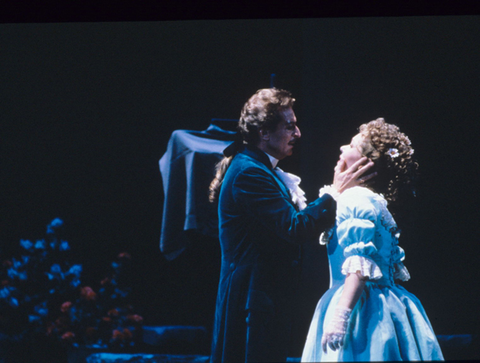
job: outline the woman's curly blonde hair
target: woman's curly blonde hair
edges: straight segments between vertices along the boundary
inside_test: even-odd
[[[413,155],[414,151],[411,145],[409,138],[403,133],[399,129],[396,125],[386,123],[382,117],[359,126],[359,132],[363,139],[359,146],[361,154],[372,160],[375,164],[374,168],[377,174],[371,181],[370,185],[376,192],[381,193],[389,203],[397,202],[400,196],[406,193],[415,195],[414,184],[417,175],[418,163],[413,160]]]

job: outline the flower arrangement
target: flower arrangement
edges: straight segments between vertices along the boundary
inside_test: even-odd
[[[116,261],[112,262],[109,271],[96,285],[87,286],[82,284],[82,265],[70,263],[71,251],[69,243],[59,237],[64,222],[57,217],[48,224],[45,238],[34,242],[27,240],[20,240],[22,252],[21,257],[6,259],[0,257],[0,332],[17,340],[33,339],[40,336],[63,342],[68,345],[93,345],[105,348],[117,348],[132,347],[141,340],[143,318],[135,313],[129,302],[130,289],[128,280],[131,256],[125,252],[118,255]]]

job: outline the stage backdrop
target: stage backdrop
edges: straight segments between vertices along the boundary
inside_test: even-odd
[[[148,324],[211,324],[219,264],[219,249],[215,240],[194,236],[196,245],[169,263],[159,252],[163,197],[158,161],[166,151],[168,139],[175,129],[206,130],[212,118],[237,118],[244,101],[259,88],[269,87],[272,73],[276,74],[275,86],[291,90],[297,99],[295,108],[303,136],[294,156],[280,164],[283,169],[301,175],[308,198],[314,200],[320,186],[331,182],[340,145],[348,143],[360,124],[381,116],[398,125],[411,137],[423,176],[413,223],[402,227],[401,245],[406,249],[406,264],[413,278],[404,286],[421,299],[437,334],[478,333],[480,315],[471,291],[476,289],[478,277],[477,211],[480,200],[475,188],[479,183],[478,163],[479,67],[480,22],[478,17],[407,17],[399,18],[358,18],[98,23],[0,24],[0,89],[1,205],[0,237],[3,255],[15,252],[20,238],[42,238],[46,224],[55,217],[64,218],[67,237],[92,279],[118,252],[128,251],[132,255],[135,273],[133,280],[136,301]],[[302,292],[306,296],[299,313],[297,347],[302,345],[302,336],[317,300],[328,287],[328,270],[325,251],[317,245],[309,250]]]

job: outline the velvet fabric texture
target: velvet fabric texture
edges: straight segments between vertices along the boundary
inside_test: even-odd
[[[236,155],[226,173],[219,196],[219,234],[222,253],[222,262],[213,333],[211,362],[216,363],[278,361],[286,361],[289,344],[292,305],[290,306],[292,289],[299,272],[301,249],[301,244],[310,241],[317,241],[321,232],[334,223],[336,202],[327,194],[316,200],[300,212],[294,204],[287,188],[276,174],[266,154],[254,147],[247,147]]]

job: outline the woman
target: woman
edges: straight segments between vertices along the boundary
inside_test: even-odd
[[[413,191],[412,185],[418,165],[412,159],[413,151],[410,141],[406,135],[400,132],[397,126],[386,123],[380,118],[360,126],[358,135],[353,137],[350,144],[341,147],[341,155],[337,168],[345,163],[347,167],[365,155],[374,162],[377,175],[369,185],[350,188],[337,197],[337,214],[335,228],[320,238],[327,245],[331,275],[330,288],[319,301],[313,317],[302,356],[302,362],[323,361],[358,361],[443,360],[442,352],[427,316],[419,300],[402,287],[396,284],[395,280],[406,281],[411,277],[402,262],[406,253],[398,246],[399,230],[387,206],[395,207]],[[321,190],[320,194],[327,192],[328,187]]]

